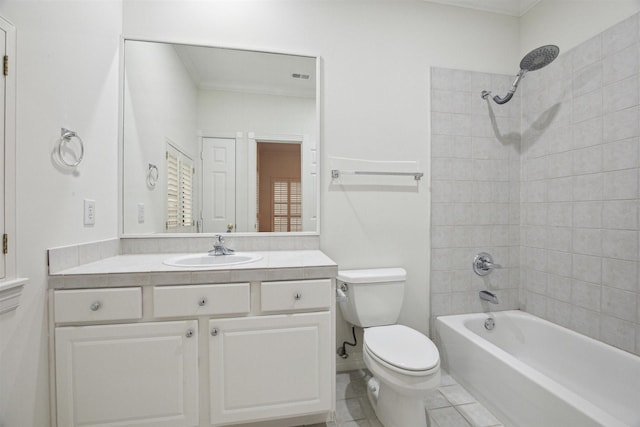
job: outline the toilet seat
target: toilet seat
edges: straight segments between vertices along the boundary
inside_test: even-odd
[[[439,353],[437,347],[428,337],[413,329],[403,325],[390,325],[366,328],[364,332],[364,349],[375,360],[391,370],[408,375],[417,376],[428,375],[439,368]]]

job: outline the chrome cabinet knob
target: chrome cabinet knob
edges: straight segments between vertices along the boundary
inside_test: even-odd
[[[90,308],[92,311],[96,311],[100,309],[101,307],[101,303],[99,301],[95,301],[97,302],[92,303],[90,307]]]
[[[189,338],[193,337],[194,334],[194,330],[192,329],[188,329],[185,334],[186,337]]]
[[[210,333],[212,337],[213,335],[214,337],[218,335],[218,331],[219,332],[217,328],[212,328]]]
[[[201,298],[198,302],[199,306],[205,306],[207,303],[207,299],[203,297],[204,298]]]
[[[302,296],[301,293],[297,293],[294,295],[294,299],[297,301],[301,300]]]

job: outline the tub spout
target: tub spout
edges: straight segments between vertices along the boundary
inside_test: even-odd
[[[489,291],[485,290],[479,292],[479,296],[481,300],[489,302],[493,304],[498,304],[499,302],[497,296],[493,293]]]

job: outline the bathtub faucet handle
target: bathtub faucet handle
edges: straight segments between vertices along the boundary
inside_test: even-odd
[[[502,266],[493,262],[492,256],[488,253],[484,252],[479,252],[475,257],[473,261],[473,269],[476,274],[480,276],[484,276],[490,273],[492,270],[502,268]]]

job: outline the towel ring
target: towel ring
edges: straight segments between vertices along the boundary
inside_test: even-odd
[[[154,188],[156,185],[157,181],[159,177],[159,172],[157,166],[153,164],[149,163],[148,168],[147,179],[147,183],[150,188]]]
[[[57,148],[57,155],[60,162],[64,165],[68,167],[75,167],[79,165],[83,159],[84,155],[84,145],[82,140],[76,132],[63,128],[61,130],[61,136],[58,141]],[[72,163],[67,161],[62,154],[62,145],[70,142],[72,138],[76,138],[78,140],[78,144],[80,148],[80,152],[78,157],[76,161]]]

